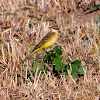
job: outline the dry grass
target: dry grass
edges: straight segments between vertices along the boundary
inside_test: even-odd
[[[78,0],[22,0],[1,0],[0,3],[0,71],[0,99],[7,100],[64,100],[100,100],[100,94],[99,96],[100,90],[100,48],[100,21],[97,25],[95,22],[100,16],[100,11],[94,12],[86,15],[83,11],[89,6],[93,4],[100,4],[99,0],[85,0],[81,2]],[[61,33],[57,42],[55,45],[62,45],[63,51],[63,58],[64,62],[76,59],[80,59],[84,68],[85,73],[84,77],[80,77],[79,79],[73,79],[69,71],[69,76],[67,77],[63,76],[59,79],[55,77],[49,71],[47,74],[43,73],[36,68],[36,73],[34,77],[32,75],[31,78],[35,81],[31,82],[27,77],[27,74],[32,67],[32,64],[35,58],[41,60],[44,53],[42,50],[33,55],[34,59],[32,59],[28,62],[27,60],[25,63],[28,67],[24,67],[24,64],[21,63],[21,59],[25,58],[25,54],[29,54],[33,46],[35,46],[49,30],[49,25],[58,25],[60,29]],[[55,21],[50,21],[51,18]]]

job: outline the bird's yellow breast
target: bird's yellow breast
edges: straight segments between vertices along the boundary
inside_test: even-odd
[[[49,40],[42,45],[42,48],[46,48],[52,45],[56,42],[58,35],[59,34],[55,34],[49,38]]]

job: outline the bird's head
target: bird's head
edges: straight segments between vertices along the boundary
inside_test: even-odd
[[[49,28],[52,32],[56,32],[59,33],[59,29],[58,26],[50,26]]]

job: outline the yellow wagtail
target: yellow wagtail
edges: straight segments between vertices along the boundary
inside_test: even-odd
[[[31,54],[32,53],[42,49],[44,49],[52,45],[56,42],[59,32],[57,28],[58,27],[52,27],[54,28],[50,27],[52,28],[50,32],[44,36],[42,40],[35,46],[29,55],[27,55],[23,61],[25,61]]]

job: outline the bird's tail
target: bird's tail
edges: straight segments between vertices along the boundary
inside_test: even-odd
[[[25,62],[23,61],[27,61],[25,60],[30,59],[32,53],[37,51],[39,50],[35,48],[30,52],[31,53],[27,55],[22,61],[23,64]]]

